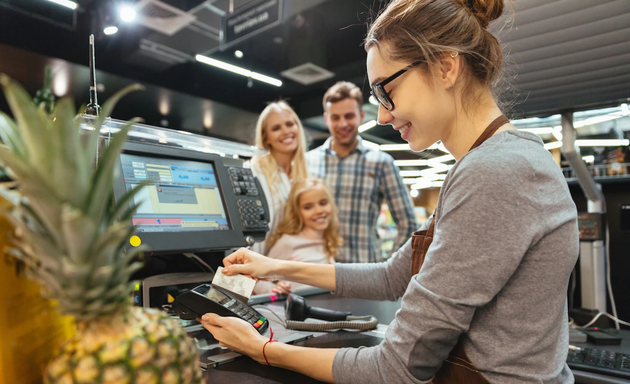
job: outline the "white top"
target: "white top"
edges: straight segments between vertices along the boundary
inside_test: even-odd
[[[275,186],[275,190],[272,194],[269,183],[257,164],[253,164],[252,171],[254,175],[258,178],[266,198],[269,209],[270,221],[270,231],[268,232],[266,238],[274,232],[282,218],[285,204],[288,198],[292,185],[292,181],[280,166],[278,169],[279,183]],[[263,241],[255,244],[252,248],[255,252],[266,255],[268,251]]]
[[[328,256],[324,249],[324,239],[313,240],[301,234],[293,235],[284,234],[274,245],[269,251],[267,256],[271,258],[282,260],[289,260],[320,264],[334,263],[334,259]],[[261,281],[257,283],[254,291],[256,294],[269,293],[275,285],[273,282]],[[290,290],[295,291],[299,289],[310,288],[310,286],[292,282]]]

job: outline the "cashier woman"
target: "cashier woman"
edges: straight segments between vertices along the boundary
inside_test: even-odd
[[[325,382],[348,383],[573,383],[573,377],[565,362],[568,349],[568,331],[566,293],[569,277],[578,255],[577,212],[561,172],[537,136],[515,130],[501,111],[491,91],[500,74],[503,60],[500,44],[486,27],[503,13],[504,0],[393,0],[370,26],[365,42],[368,78],[375,96],[379,101],[379,124],[390,124],[417,152],[441,140],[457,161],[446,177],[434,216],[387,262],[376,264],[344,264],[318,265],[268,259],[244,248],[225,258],[225,274],[246,274],[261,278],[274,276],[331,290],[337,295],[368,299],[395,300],[402,297],[402,304],[380,345],[368,348],[315,349],[268,342],[251,325],[237,318],[223,318],[211,313],[203,316],[203,324],[222,345],[250,356],[260,363],[293,370]]]

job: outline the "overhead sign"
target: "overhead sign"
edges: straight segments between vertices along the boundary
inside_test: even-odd
[[[221,50],[253,36],[279,24],[282,22],[282,0],[259,0],[238,9],[233,13],[225,15],[222,22],[221,39]]]

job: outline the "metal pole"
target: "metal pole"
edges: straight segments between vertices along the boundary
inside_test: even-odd
[[[582,308],[596,310],[606,313],[606,253],[604,240],[580,241],[580,261]],[[562,143],[561,152],[570,164],[577,177],[580,186],[587,198],[587,209],[589,213],[606,213],[604,196],[601,190],[601,185],[595,182],[581,156],[579,147],[575,145],[576,134],[573,124],[573,115],[571,111],[561,114],[562,128]]]

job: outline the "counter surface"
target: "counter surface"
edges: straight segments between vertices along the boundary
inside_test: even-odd
[[[235,361],[213,368],[209,368],[206,374],[209,383],[270,384],[283,384],[296,383],[307,384],[322,383],[303,375],[283,369],[262,365],[247,357],[239,357]],[[396,311],[400,308],[400,300],[396,302],[384,302],[344,298],[328,294],[306,297],[309,305],[337,310],[350,311],[354,315],[374,315],[381,324],[389,324],[394,319]],[[316,337],[295,343],[295,345],[322,348],[334,348],[368,346],[378,345],[382,340],[383,327],[379,326],[377,332],[351,332],[341,331],[326,333],[313,333]],[[627,383],[627,380],[573,370],[577,384],[612,384]],[[602,349],[607,349],[618,352],[630,353],[630,331],[621,331],[624,338],[622,345],[618,346],[594,346],[589,343],[575,344],[581,347],[590,347]],[[266,304],[274,313],[282,313],[284,302]],[[272,327],[280,327],[276,319]],[[268,317],[272,322],[274,317]]]

